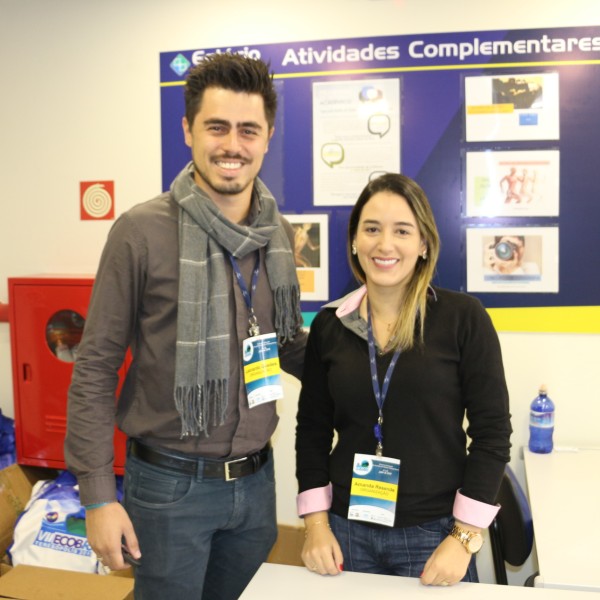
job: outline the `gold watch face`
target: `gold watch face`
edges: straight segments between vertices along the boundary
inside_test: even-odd
[[[470,553],[477,553],[481,548],[483,544],[483,539],[480,533],[473,533],[470,539],[467,543],[467,547]]]
[[[456,525],[455,524],[450,534],[457,539],[464,547],[467,552],[473,554],[478,552],[481,548],[483,544],[483,538],[480,533],[464,530]]]

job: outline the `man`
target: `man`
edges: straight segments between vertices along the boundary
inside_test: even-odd
[[[78,478],[82,503],[87,507],[87,539],[103,564],[114,570],[126,568],[122,548],[141,563],[135,570],[135,599],[237,599],[269,552],[276,538],[274,474],[269,440],[278,422],[274,403],[267,393],[249,404],[243,366],[248,344],[258,344],[256,336],[275,332],[281,367],[299,378],[306,344],[301,325],[298,284],[293,259],[293,229],[280,215],[272,195],[257,177],[273,133],[277,97],[266,64],[234,54],[211,55],[191,71],[186,83],[183,131],[193,159],[173,181],[170,191],[130,209],[114,223],[102,255],[69,393],[66,462]],[[123,506],[116,502],[112,441],[118,371],[129,347],[132,359],[116,410],[117,425],[129,436]],[[277,360],[267,364],[277,370]]]

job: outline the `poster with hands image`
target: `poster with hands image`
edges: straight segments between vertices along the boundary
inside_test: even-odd
[[[559,73],[531,73],[469,77],[465,77],[465,104],[466,142],[487,141],[536,140],[559,140]]]

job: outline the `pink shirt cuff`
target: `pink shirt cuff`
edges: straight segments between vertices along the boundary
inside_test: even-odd
[[[327,511],[330,509],[332,501],[332,487],[330,483],[329,485],[318,488],[314,488],[298,494],[297,499],[297,506],[298,516],[301,517],[307,514],[316,512]]]
[[[492,522],[500,508],[500,505],[492,505],[477,501],[461,494],[459,489],[456,494],[453,510],[453,514],[454,518],[467,524],[482,528],[487,528]]]

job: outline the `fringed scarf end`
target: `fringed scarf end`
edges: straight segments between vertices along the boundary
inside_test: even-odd
[[[300,294],[297,286],[293,285],[277,287],[274,292],[275,312],[276,316],[275,321],[275,325],[278,335],[279,343],[283,344],[289,341],[292,341],[302,323],[302,317],[300,303]]]
[[[203,433],[209,438],[209,427],[216,427],[224,424],[228,401],[228,384],[227,380],[207,381],[204,386],[196,386],[192,387],[178,386],[175,390],[175,404],[181,419],[181,438],[192,436],[198,436]]]

